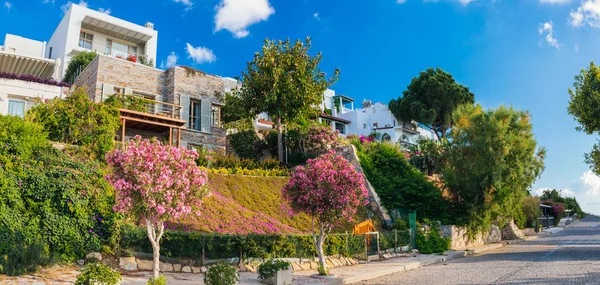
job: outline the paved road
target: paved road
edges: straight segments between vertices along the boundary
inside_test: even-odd
[[[484,284],[600,284],[600,218],[594,217],[588,217],[564,230],[554,234],[524,243],[505,246],[497,250],[476,256],[464,258],[383,277],[362,284]]]

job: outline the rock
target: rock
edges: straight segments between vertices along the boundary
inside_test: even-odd
[[[339,267],[342,266],[338,259],[334,258],[332,259],[330,259],[330,260],[335,267]]]
[[[120,258],[119,259],[119,267],[124,270],[127,271],[136,271],[137,269],[137,265],[135,257],[122,257]]]
[[[85,260],[78,260],[77,262],[79,266],[84,266],[85,262]]]
[[[189,266],[183,266],[181,269],[182,272],[187,273],[191,273],[193,272],[191,267]]]
[[[204,266],[203,265],[200,269],[200,270],[202,273],[206,273],[208,269],[209,268],[207,268]]]
[[[103,260],[102,259],[102,255],[100,253],[96,252],[91,252],[86,255],[86,259],[95,259],[99,261]]]
[[[138,268],[139,270],[148,271],[152,271],[153,269],[153,261],[151,260],[147,260],[137,259]]]
[[[302,270],[311,270],[311,266],[310,263],[304,262],[306,263],[301,263],[300,266]]]
[[[173,272],[174,270],[173,265],[169,263],[166,263],[160,262],[159,267],[161,272]]]
[[[242,263],[241,262],[238,266],[239,271],[242,272],[246,272],[247,270],[246,266]]]
[[[383,258],[387,259],[392,258],[392,255],[387,253],[385,254],[383,254]]]
[[[292,269],[294,272],[299,271],[303,270],[302,269],[299,263],[297,262],[292,262],[291,265],[292,265]]]
[[[334,266],[330,259],[326,259],[325,261],[326,265],[330,268],[334,267]]]
[[[173,268],[174,272],[181,272],[182,265],[180,264],[173,264]]]
[[[201,273],[201,268],[199,267],[192,266],[191,268],[193,273]]]

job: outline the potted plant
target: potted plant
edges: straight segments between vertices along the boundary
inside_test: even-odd
[[[271,259],[259,265],[258,270],[258,279],[260,279],[262,283],[273,285],[292,285],[292,273],[291,266],[290,262],[285,261],[281,260]]]
[[[132,62],[136,63],[137,61],[137,57],[134,55],[129,55],[126,59],[131,62]]]

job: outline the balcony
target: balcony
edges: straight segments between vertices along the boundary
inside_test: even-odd
[[[181,119],[181,112],[182,106],[175,104],[158,101],[132,95],[117,94],[112,96],[106,101],[112,101],[119,108],[122,127],[122,131],[121,138],[124,145],[125,139],[126,128],[131,128],[140,129],[146,131],[161,133],[169,131],[169,143],[172,144],[174,134],[173,130],[176,129],[178,138],[177,141],[179,145],[181,129],[185,129],[186,120]]]

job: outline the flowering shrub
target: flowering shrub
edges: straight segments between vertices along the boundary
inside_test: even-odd
[[[210,168],[209,171],[216,174],[234,174],[252,176],[287,176],[289,172],[285,169],[277,169],[269,170],[257,169],[235,168]]]
[[[338,137],[339,133],[338,131],[332,131],[330,127],[319,125],[315,125],[310,128],[306,136],[306,151],[316,156],[323,154],[339,145]]]
[[[99,262],[92,262],[85,265],[82,271],[77,277],[75,285],[91,285],[95,284],[116,285],[120,284],[122,279],[121,275],[119,271],[115,270],[104,264]]]
[[[364,176],[356,171],[352,165],[341,156],[337,156],[331,151],[315,159],[310,159],[305,166],[298,166],[283,190],[283,196],[290,204],[293,211],[305,213],[313,218],[313,234],[321,266],[326,269],[323,252],[323,243],[334,226],[345,220],[351,220],[361,202],[366,200],[368,193],[364,185]],[[315,226],[318,226],[319,234],[317,239]]]
[[[131,62],[135,62],[133,63],[137,62],[137,56],[133,55],[128,55],[130,56],[127,56],[126,60]]]
[[[165,145],[157,140],[142,140],[140,136],[136,136],[129,144],[126,150],[116,150],[106,155],[106,162],[113,167],[114,172],[106,177],[116,190],[116,203],[113,209],[118,212],[130,214],[135,218],[145,220],[149,238],[153,246],[154,256],[154,278],[158,278],[159,274],[158,266],[159,262],[160,240],[164,232],[164,222],[169,219],[178,219],[186,215],[193,213],[200,215],[199,208],[204,197],[208,195],[207,185],[207,173],[196,166],[197,152]]]
[[[31,75],[13,74],[15,73],[0,72],[0,79],[9,79],[20,80],[28,82],[40,83],[41,84],[52,85],[62,87],[70,87],[70,84],[66,82],[61,82],[51,79],[46,79]]]

